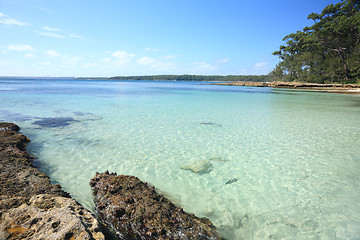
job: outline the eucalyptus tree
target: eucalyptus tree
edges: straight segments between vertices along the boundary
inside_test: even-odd
[[[360,71],[359,58],[360,60],[360,0],[344,0],[335,5],[331,4],[324,8],[320,14],[312,13],[307,17],[315,22],[313,25],[305,28],[301,31],[287,35],[283,40],[287,43],[280,47],[279,51],[274,52],[273,54],[279,56],[281,61],[271,74],[276,78],[282,77],[290,81],[294,80],[301,81],[327,82],[336,80],[346,82],[355,81],[359,79]]]

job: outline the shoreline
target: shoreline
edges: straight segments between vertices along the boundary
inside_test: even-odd
[[[133,176],[119,175],[115,173],[97,173],[90,182],[93,192],[96,213],[94,214],[79,204],[69,193],[65,192],[59,184],[52,184],[49,177],[33,165],[33,157],[26,152],[26,145],[31,141],[28,137],[20,133],[20,127],[14,123],[0,122],[0,240],[21,239],[35,240],[40,239],[51,239],[58,240],[62,239],[93,240],[138,239],[176,239],[181,235],[191,239],[223,239],[218,233],[215,226],[206,218],[200,218],[191,213],[186,212],[181,208],[176,206],[165,197],[157,193],[155,187]],[[135,186],[141,186],[140,190]],[[116,198],[120,201],[112,201]]]
[[[83,240],[87,239],[102,240],[106,240],[103,231],[102,226],[91,212],[84,208],[66,192],[62,188],[59,184],[52,184],[48,176],[33,165],[33,158],[26,152],[26,145],[30,142],[29,138],[19,132],[20,128],[15,123],[0,122],[0,233],[0,239],[76,239]]]
[[[287,82],[226,82],[222,83],[210,83],[210,85],[238,86],[259,87],[266,87],[279,88],[292,89],[311,90],[319,92],[337,93],[346,94],[360,94],[360,85],[354,84],[327,84],[309,83]]]

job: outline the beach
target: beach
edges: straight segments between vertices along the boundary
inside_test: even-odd
[[[310,83],[288,82],[281,82],[275,81],[273,82],[230,82],[218,83],[214,83],[214,85],[237,86],[260,87],[286,88],[287,89],[299,89],[315,91],[324,92],[334,93],[353,94],[360,94],[360,85],[356,84],[326,84]]]

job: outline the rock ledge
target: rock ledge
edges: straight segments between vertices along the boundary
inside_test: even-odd
[[[105,239],[98,222],[92,214],[70,197],[70,195],[62,190],[60,185],[55,185],[51,184],[49,177],[32,165],[32,159],[26,151],[26,145],[30,140],[25,136],[18,133],[19,127],[12,123],[8,123],[0,122],[0,239],[27,239],[31,240],[48,239],[52,239],[103,240]]]
[[[163,196],[157,193],[154,187],[133,176],[119,175],[107,171],[104,173],[97,173],[90,182],[94,195],[96,210],[100,219],[115,230],[121,239],[222,239],[218,234],[213,224],[207,218],[199,218],[190,213],[186,213],[182,208],[177,207]]]

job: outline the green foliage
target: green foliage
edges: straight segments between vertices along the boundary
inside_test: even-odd
[[[118,76],[110,78],[110,79],[117,80],[137,80],[160,81],[165,81],[163,80],[170,81],[220,81],[218,82],[227,81],[251,81],[262,82],[269,81],[269,76],[265,75],[229,75],[225,76],[215,75],[151,75],[149,76]]]
[[[324,8],[321,14],[312,13],[307,17],[315,22],[311,27],[306,27],[301,31],[287,35],[283,40],[287,43],[280,47],[279,51],[275,51],[273,54],[278,56],[282,60],[270,74],[275,80],[292,81],[315,82],[321,83],[328,82],[342,82],[347,83],[359,81],[360,74],[360,0],[345,0],[335,5],[331,4]]]

